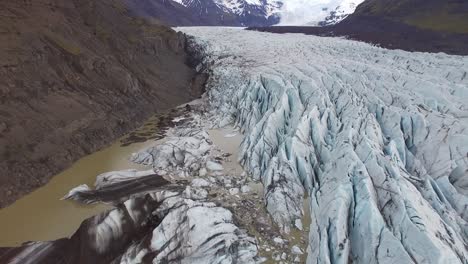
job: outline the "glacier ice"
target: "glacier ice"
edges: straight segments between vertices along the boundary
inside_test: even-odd
[[[468,263],[467,189],[468,171],[468,58],[441,54],[415,53],[385,49],[349,40],[290,34],[279,35],[223,28],[180,28],[184,33],[194,36],[189,45],[203,53],[203,66],[210,74],[207,97],[210,103],[209,117],[220,126],[232,123],[239,127],[244,135],[239,160],[253,178],[261,180],[265,188],[266,207],[273,218],[285,233],[289,233],[303,213],[302,201],[307,194],[310,198],[311,223],[307,263]]]
[[[155,190],[132,197],[119,204],[121,197],[117,194],[114,198],[114,204],[118,204],[115,208],[86,220],[72,237],[48,242],[35,242],[27,243],[1,256],[2,263],[57,263],[57,261],[67,263],[118,263],[122,264],[141,263],[188,263],[192,264],[219,263],[259,263],[256,240],[235,224],[233,214],[228,210],[206,200],[208,193],[204,189],[187,186],[184,190]],[[119,181],[101,188],[108,188],[113,185],[120,185],[125,182]],[[90,188],[81,188],[82,192]]]
[[[153,232],[151,243],[151,250],[159,253],[153,261],[153,263],[164,263],[177,262],[180,257],[185,256],[179,263],[251,263],[255,263],[257,252],[255,240],[239,229],[233,222],[232,213],[226,209],[217,206],[213,203],[206,203],[190,200],[178,198],[170,198],[165,200],[156,213],[167,214],[158,227]]]
[[[191,130],[186,134],[173,136],[168,138],[167,141],[134,154],[131,158],[133,162],[145,165],[151,165],[157,173],[162,174],[172,173],[182,176],[188,176],[199,171],[201,167],[200,164],[205,164],[210,161],[208,160],[213,145],[207,132],[203,130]]]

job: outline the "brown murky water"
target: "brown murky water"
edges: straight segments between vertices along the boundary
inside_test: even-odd
[[[17,201],[13,205],[0,210],[0,247],[17,246],[27,241],[47,241],[70,236],[75,232],[83,220],[110,208],[110,206],[100,204],[87,206],[70,201],[59,200],[71,189],[81,184],[87,184],[92,188],[97,175],[109,171],[129,169],[148,169],[127,160],[131,154],[149,145],[154,144],[154,140],[146,141],[142,136],[136,141],[129,140],[129,137],[124,137],[109,147],[85,157],[74,163],[72,167],[55,176],[48,184]],[[143,126],[135,132],[144,135],[149,131],[153,132],[157,122],[154,116]],[[122,147],[121,140],[125,143]],[[133,131],[130,136],[135,135]]]
[[[223,163],[225,173],[236,175],[241,175],[244,171],[241,165],[237,161],[238,154],[240,145],[242,141],[243,137],[241,133],[236,130],[231,126],[225,126],[227,127],[212,130],[208,130],[210,138],[217,147],[225,153],[231,154],[228,161]]]
[[[115,170],[121,170],[133,168],[145,170],[148,168],[133,163],[128,160],[131,154],[149,146],[157,144],[163,133],[163,128],[169,126],[170,117],[153,117],[142,127],[130,133],[107,148],[83,158],[75,163],[72,167],[54,177],[47,185],[24,197],[9,207],[0,210],[0,247],[17,246],[26,241],[37,241],[52,240],[72,235],[82,221],[90,217],[110,208],[111,207],[102,204],[86,206],[70,201],[59,200],[71,189],[81,184],[87,184],[93,187],[96,176],[102,173]],[[241,175],[244,171],[237,161],[237,157],[242,139],[242,135],[232,127],[226,127],[222,129],[209,130],[210,137],[218,148],[224,152],[232,154],[229,160],[223,163],[227,175]],[[304,205],[305,215],[303,219],[304,231],[294,230],[286,238],[290,241],[288,248],[282,250],[289,252],[291,246],[298,245],[305,250],[307,246],[307,241],[310,223],[309,200],[305,198]],[[258,182],[249,182],[248,184],[252,189],[252,193],[256,193],[263,197],[263,185]],[[261,248],[260,255],[267,258],[265,263],[276,263],[273,259],[272,251],[268,252]],[[263,206],[263,202],[259,202],[260,210],[267,218],[267,213]],[[249,227],[252,235],[258,235],[255,231],[256,226]],[[306,254],[300,256],[301,262],[305,262]]]

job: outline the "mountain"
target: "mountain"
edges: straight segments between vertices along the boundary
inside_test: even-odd
[[[462,0],[400,0],[396,1],[392,0],[367,0],[357,9],[354,18],[365,17],[383,19],[411,26],[420,29],[436,31],[448,33],[468,33],[468,1]]]
[[[139,1],[133,0],[126,0],[129,6],[131,6],[133,11],[140,15],[156,18],[172,26],[270,26],[278,24],[285,25],[317,25],[322,26],[336,24],[354,12],[355,8],[364,0],[344,0],[316,1],[286,0],[281,1],[275,0],[143,0]]]
[[[125,0],[131,12],[138,16],[143,16],[152,19],[156,19],[170,26],[192,26],[196,25],[201,26],[211,26],[215,25],[224,26],[240,26],[240,23],[235,15],[227,13],[222,10],[210,1],[212,0],[204,1],[206,10],[206,12],[202,13],[194,9],[192,9],[177,2],[170,0]]]
[[[269,26],[279,23],[279,17],[278,12],[282,5],[280,1],[264,0],[170,0],[126,0],[128,5],[134,13],[157,19],[171,26]]]
[[[444,52],[449,54],[468,55],[468,7],[468,2],[461,0],[430,0],[426,1],[420,0],[367,0],[358,6],[355,12],[336,25],[331,25],[323,27],[284,27],[262,28],[251,28],[255,30],[282,33],[301,33],[325,36],[341,36],[356,40],[372,43],[390,49],[401,49],[409,51],[436,52]]]
[[[19,197],[44,184],[55,174],[70,165],[79,158],[97,150],[138,125],[156,112],[181,104],[201,93],[194,84],[195,72],[186,63],[190,58],[185,49],[185,37],[156,21],[134,16],[124,0],[104,0],[100,1],[84,0],[63,1],[59,0],[38,0],[34,1],[0,1],[0,116],[0,207],[4,207]]]
[[[380,45],[389,48],[397,48],[411,51],[444,52],[451,54],[468,54],[468,12],[468,2],[463,0],[400,0],[396,1],[384,0],[367,0],[358,7],[354,13],[331,29],[336,34],[348,36],[353,39],[362,40]]]
[[[317,23],[317,25],[321,26],[325,26],[337,24],[350,15],[354,13],[358,5],[364,1],[365,0],[343,0],[343,1],[339,3],[340,4],[333,9],[330,9],[329,15],[327,15],[324,19]],[[328,12],[329,8],[327,8]]]
[[[336,0],[312,1],[290,0],[285,0],[283,6],[280,11],[281,20],[279,25],[292,25],[299,26],[303,25],[314,26],[322,26],[336,24],[345,18],[350,14],[352,14],[358,5],[364,1],[362,0]]]
[[[281,1],[261,0],[174,0],[189,9],[194,13],[200,16],[216,14],[219,15],[227,14],[227,16],[235,16],[239,26],[264,25],[273,25],[279,23],[279,17],[277,13],[282,5]]]

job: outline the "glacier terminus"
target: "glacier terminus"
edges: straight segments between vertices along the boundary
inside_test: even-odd
[[[468,210],[468,57],[389,50],[345,39],[308,36],[297,34],[274,34],[223,28],[176,28],[192,37],[190,44],[202,54],[203,61],[199,66],[210,74],[207,86],[208,111],[213,123],[220,127],[231,124],[239,127],[244,136],[238,158],[248,175],[263,182],[265,203],[268,212],[284,234],[293,233],[303,216],[302,200],[309,196],[311,221],[306,263],[468,263]]]
[[[320,264],[368,263],[385,264],[401,263],[468,264],[468,57],[387,49],[341,38],[320,37],[297,34],[272,34],[233,28],[207,27],[174,28],[185,34],[184,43],[195,56],[197,72],[206,76],[206,91],[200,98],[171,109],[147,122],[157,126],[156,136],[128,154],[127,160],[139,166],[119,168],[98,174],[94,185],[81,183],[65,193],[62,199],[85,205],[107,205],[106,210],[85,220],[73,235],[53,241],[29,242],[10,249],[0,249],[0,263],[147,263],[218,264],[297,263]],[[142,133],[148,135],[149,126],[145,125],[131,137]]]

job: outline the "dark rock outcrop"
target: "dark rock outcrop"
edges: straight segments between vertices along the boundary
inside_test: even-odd
[[[170,26],[192,26],[196,25],[201,26],[212,26],[216,25],[221,26],[240,26],[241,24],[234,15],[223,11],[210,0],[199,2],[204,4],[204,8],[206,8],[207,13],[202,13],[195,11],[196,7],[187,7],[170,0],[125,0],[130,8],[131,12],[139,16],[142,16],[150,18],[155,18]]]
[[[138,125],[155,112],[173,107],[199,95],[202,89],[193,85],[203,85],[195,76],[195,71],[186,64],[188,56],[185,50],[185,36],[177,33],[159,22],[136,15],[125,0],[105,0],[101,1],[81,0],[66,1],[52,0],[31,1],[1,1],[0,7],[0,207],[4,207],[28,192],[47,183],[52,176],[73,163],[78,158],[97,150]]]
[[[365,17],[370,17],[383,19],[412,26],[416,28],[448,33],[468,33],[468,2],[463,0],[400,0],[396,1],[392,0],[367,0],[358,6],[353,16],[354,18]]]
[[[266,0],[260,1],[260,4],[254,4],[241,0],[233,1],[232,5],[238,5],[238,9],[231,9],[223,5],[212,0],[201,0],[197,1],[189,0],[184,0],[179,3],[175,1],[167,0],[125,0],[131,9],[131,11],[140,16],[155,18],[171,26],[269,26],[279,23],[280,18],[278,14],[268,14],[268,8],[279,8],[282,2],[276,3],[275,7],[271,7],[271,3]]]

